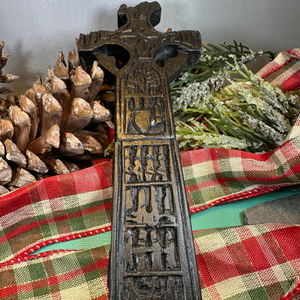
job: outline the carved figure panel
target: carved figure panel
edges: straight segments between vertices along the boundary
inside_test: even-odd
[[[158,272],[169,271],[181,271],[180,265],[177,231],[176,227],[158,227],[154,228],[146,227],[127,227],[125,235],[125,263],[125,269],[127,273],[139,273],[141,272],[145,274],[152,271]]]
[[[156,69],[148,62],[136,62],[128,69],[122,77],[121,85],[123,85],[125,95],[121,95],[124,100],[125,98],[125,125],[124,132],[127,134],[163,134],[165,131],[166,122],[165,105],[164,106],[165,98],[165,89],[162,83],[162,79]]]
[[[149,277],[141,277],[139,278],[129,277],[126,279],[125,298],[127,300],[147,300],[181,300],[185,299],[185,293],[183,288],[182,277],[180,276],[167,276],[169,277],[161,276],[151,276]]]
[[[149,226],[153,226],[165,224],[175,224],[176,219],[175,215],[173,194],[171,189],[169,185],[152,185],[150,186],[135,186],[127,187],[125,193],[126,216],[125,220],[127,224],[145,224]]]
[[[170,162],[169,145],[141,145],[136,146],[125,146],[125,179],[126,183],[151,182],[161,182],[168,181],[170,177]]]
[[[125,87],[125,96],[130,95],[156,96],[160,96],[163,95],[165,90],[164,85],[162,85],[162,78],[150,62],[135,62],[126,72],[123,76],[124,83]]]

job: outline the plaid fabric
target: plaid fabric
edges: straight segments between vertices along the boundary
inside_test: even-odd
[[[194,232],[194,239],[202,291],[203,300],[262,300],[293,299],[300,291],[297,287],[299,283],[300,267],[300,243],[299,238],[300,226],[281,224],[266,224],[229,228],[213,229]],[[107,279],[109,246],[93,248],[89,250],[73,251],[56,251],[23,258],[21,262],[5,263],[0,266],[0,298],[4,300],[24,299],[52,299],[73,300],[108,299]]]
[[[265,80],[275,85],[280,85],[285,91],[289,91],[299,89],[300,85],[300,61],[299,63],[300,55],[300,48],[295,48],[297,49],[293,49],[286,51],[280,52],[278,56],[271,62],[261,69],[258,73]]]
[[[111,201],[112,193],[112,163],[109,159],[95,162],[93,167],[74,173],[48,178],[32,184],[0,198],[0,299],[10,300],[19,299],[108,299],[107,276],[109,246],[79,251],[57,251],[36,255],[30,255],[36,250],[48,244],[61,242],[96,234],[110,230]],[[300,292],[300,226],[279,224],[261,225],[199,231],[194,233],[197,258],[203,293],[203,300],[267,299],[276,300],[295,299]],[[300,118],[291,131],[290,140],[277,149],[264,154],[251,154],[240,151],[221,149],[204,149],[193,151],[182,152],[181,156],[188,198],[192,213],[223,203],[261,194],[285,186],[299,184],[300,168],[299,160],[300,138],[298,131],[300,123]],[[262,70],[261,75],[273,83],[279,83],[287,90],[300,86],[299,69],[299,49],[295,49],[279,55],[276,60]]]
[[[83,251],[71,251],[56,253],[44,256],[40,255],[23,262],[11,265],[4,266],[0,268],[0,297],[2,300],[23,299],[41,299],[45,300],[52,299],[58,299],[83,300],[94,299],[101,300],[108,299],[107,277],[108,265],[108,253],[110,246],[105,247],[101,247]]]
[[[209,299],[213,300],[224,299],[236,300],[245,299],[279,299],[287,294],[297,285],[300,271],[299,266],[300,261],[299,242],[299,238],[300,230],[299,226],[276,224],[266,224],[262,225],[215,229],[194,232],[196,252],[202,286],[203,299]],[[291,244],[287,243],[286,236]]]
[[[281,188],[281,187],[294,185],[300,183],[300,135],[274,150],[263,154],[254,154],[241,151],[225,149],[217,149],[213,148],[182,152],[181,154],[184,176],[186,184],[187,196],[191,209],[192,213],[220,204],[258,195]]]
[[[94,167],[85,169],[78,172],[48,178],[18,190],[1,198],[0,205],[0,263],[13,259],[15,261],[24,257],[35,250],[45,245],[96,234],[110,230],[111,203],[112,193],[111,162],[105,162]]]

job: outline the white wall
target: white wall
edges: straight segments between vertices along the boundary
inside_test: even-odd
[[[0,40],[4,40],[6,44],[4,51],[10,54],[8,64],[4,69],[4,73],[10,73],[21,76],[19,80],[11,85],[17,94],[21,93],[31,86],[36,79],[36,73],[45,76],[49,64],[54,66],[61,49],[67,57],[69,50],[75,49],[75,39],[82,33],[101,30],[115,30],[117,26],[117,10],[121,4],[125,3],[129,6],[135,6],[140,1],[127,0],[63,0],[0,0]],[[272,50],[277,52],[300,46],[300,0],[164,0],[160,0],[162,11],[161,23],[155,28],[160,31],[166,31],[169,27],[174,30],[193,29],[201,31],[203,41],[211,43],[231,42],[235,39],[242,42],[254,50]],[[253,67],[257,69],[266,62],[261,60]]]

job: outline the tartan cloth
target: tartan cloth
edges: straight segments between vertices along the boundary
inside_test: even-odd
[[[299,83],[300,81],[300,48],[296,48],[286,51],[280,52],[274,60],[261,69],[258,73],[263,79],[275,85],[280,85],[285,91],[289,91],[299,89],[300,85]]]
[[[296,286],[299,282],[300,264],[299,238],[300,226],[281,224],[266,224],[229,228],[213,229],[194,232],[194,238],[202,290],[203,300],[217,300],[221,299],[240,300],[246,299],[253,300],[280,299],[284,300],[293,299],[300,291]],[[54,251],[25,258],[21,262],[4,264],[0,265],[0,298],[4,300],[21,299],[56,299],[71,300],[108,299],[107,279],[109,246],[103,246],[91,249],[75,251]]]
[[[112,191],[112,161],[106,160],[96,161],[92,167],[73,173],[47,178],[27,186],[0,198],[0,299],[10,300],[19,299],[108,299],[107,276],[109,246],[83,250],[58,250],[35,255],[31,255],[36,250],[47,245],[84,237],[111,230],[110,224]],[[203,300],[278,299],[286,300],[295,299],[300,292],[300,226],[283,224],[266,224],[229,228],[212,229],[194,232],[194,240],[203,296]],[[220,204],[260,194],[286,186],[299,184],[300,174],[299,154],[300,150],[300,137],[298,133],[300,123],[298,119],[291,132],[290,139],[284,145],[272,151],[262,154],[252,154],[241,151],[224,149],[204,149],[181,152],[181,157],[188,199],[192,213]],[[299,66],[299,48],[281,54],[260,72],[263,78],[272,82],[281,76],[277,81],[287,90],[300,87]]]

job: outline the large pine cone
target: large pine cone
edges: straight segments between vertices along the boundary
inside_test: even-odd
[[[41,78],[23,95],[18,98],[9,97],[0,109],[1,116],[0,123],[0,194],[3,194],[47,176],[66,173],[79,170],[77,165],[79,160],[91,160],[91,154],[102,155],[109,144],[108,134],[106,129],[114,127],[110,110],[115,99],[114,86],[104,82],[104,73],[95,61],[91,70],[83,70],[74,49],[69,54],[67,67],[62,51],[59,55],[59,58],[53,70],[50,66],[46,77],[42,82]]]

